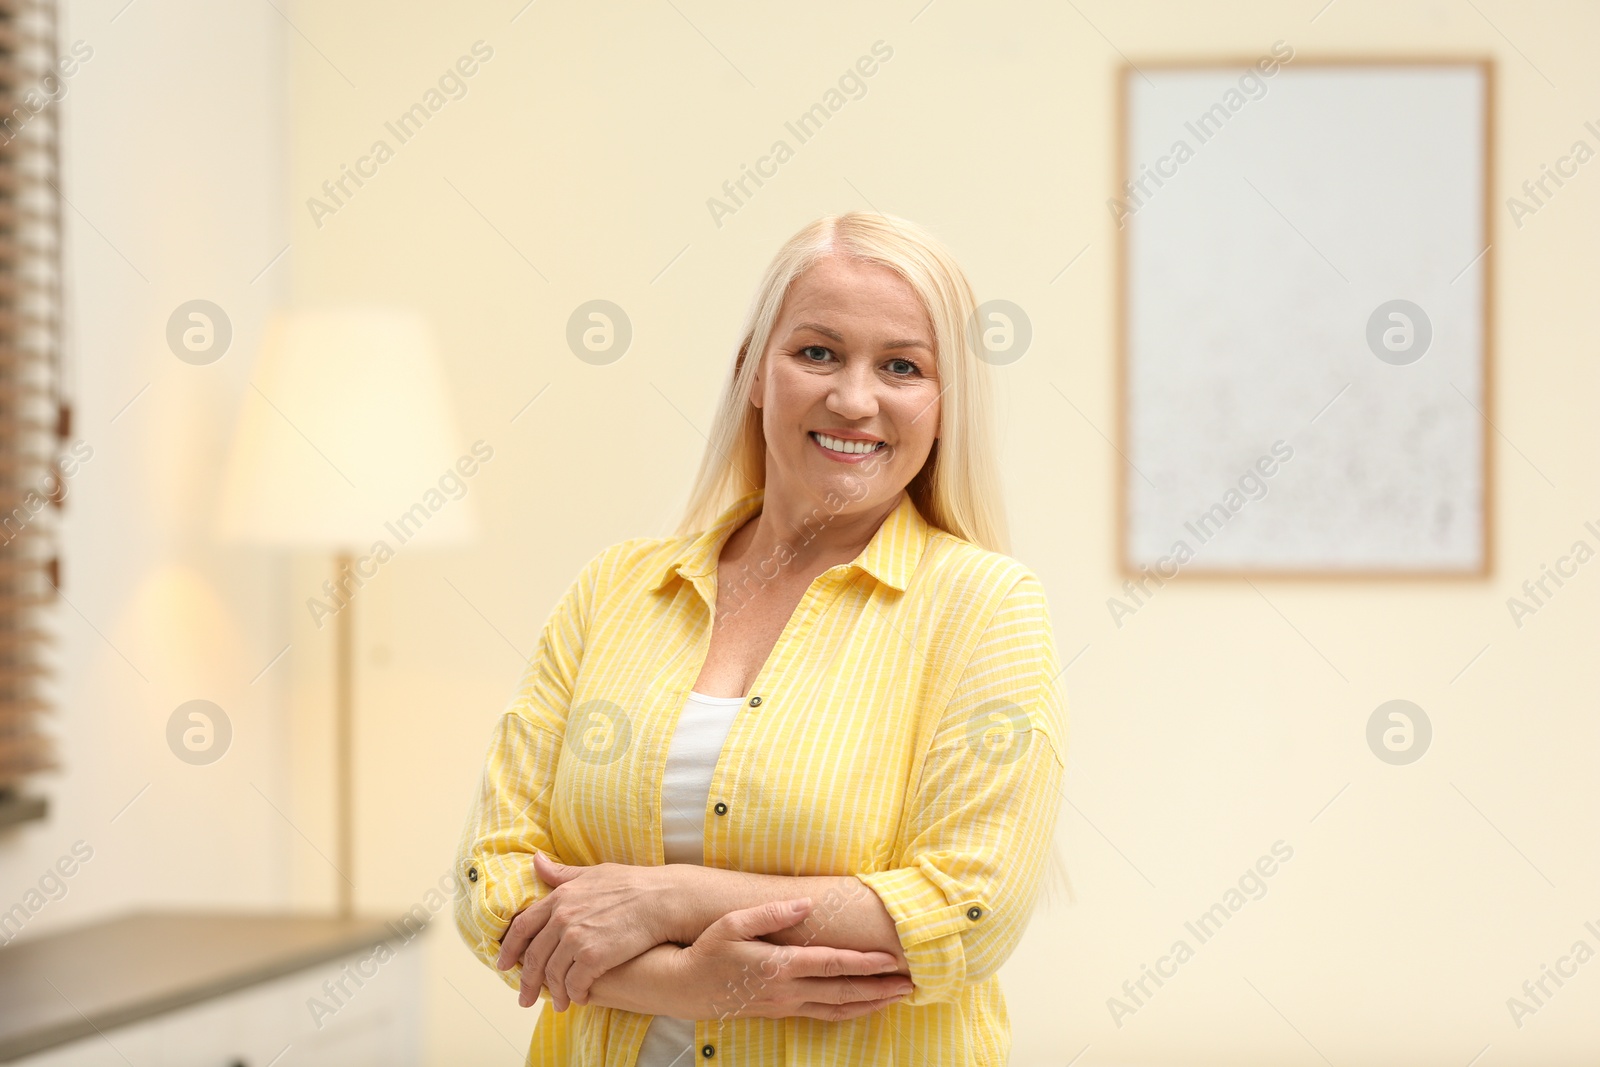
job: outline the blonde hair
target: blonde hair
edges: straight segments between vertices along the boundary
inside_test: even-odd
[[[792,236],[774,255],[748,308],[734,360],[677,535],[693,534],[703,529],[734,500],[765,485],[766,451],[760,412],[750,401],[752,384],[788,291],[796,278],[822,257],[835,254],[893,269],[915,291],[927,313],[935,338],[937,376],[941,385],[940,432],[925,463],[906,488],[919,512],[930,524],[984,548],[1007,554],[1009,537],[1000,490],[988,365],[976,355],[972,327],[977,306],[973,289],[956,261],[937,239],[916,224],[893,216],[851,212],[820,217]]]
[[[941,384],[940,432],[923,467],[905,488],[922,516],[934,526],[988,550],[1009,554],[1009,536],[1000,486],[988,364],[979,358],[974,340],[976,298],[967,277],[948,250],[924,228],[897,216],[860,212],[820,216],[793,235],[773,257],[745,314],[739,344],[677,535],[702,532],[733,500],[765,486],[766,450],[760,411],[750,401],[753,381],[791,284],[820,258],[836,254],[890,268],[910,285],[926,310],[934,332],[937,374]],[[1042,881],[1042,902],[1050,904],[1061,891],[1070,903],[1076,897],[1058,847],[1054,842]]]

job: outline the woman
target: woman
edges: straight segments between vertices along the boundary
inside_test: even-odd
[[[519,989],[523,1007],[546,997],[527,1063],[622,1066],[678,1064],[1004,1064],[1011,1031],[996,973],[1026,928],[1052,841],[1067,733],[1057,656],[1041,582],[1005,554],[984,366],[973,347],[973,291],[951,256],[924,230],[894,217],[853,213],[814,221],[781,248],[758,289],[680,533],[613,544],[589,561],[546,623],[538,650],[492,741],[480,793],[460,841],[457,925],[473,951]]]

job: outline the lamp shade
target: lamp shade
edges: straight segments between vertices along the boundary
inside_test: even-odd
[[[477,460],[459,438],[447,401],[444,377],[428,323],[417,311],[382,307],[343,307],[278,313],[270,319],[236,427],[219,500],[217,533],[225,539],[288,548],[365,552],[378,542],[439,547],[463,544],[475,537],[476,525],[469,490]]]

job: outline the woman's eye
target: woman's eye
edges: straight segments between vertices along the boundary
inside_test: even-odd
[[[922,373],[919,365],[910,359],[897,358],[889,361],[888,365],[891,369],[891,373],[901,377],[917,376]],[[798,350],[797,354],[806,362],[819,363],[832,356],[832,350],[825,346],[815,345],[808,345]],[[813,358],[813,353],[821,353],[821,357]]]

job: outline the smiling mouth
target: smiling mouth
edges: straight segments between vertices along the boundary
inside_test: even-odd
[[[862,455],[884,450],[888,447],[886,442],[848,441],[812,431],[807,434],[822,447],[830,451],[846,455]]]

